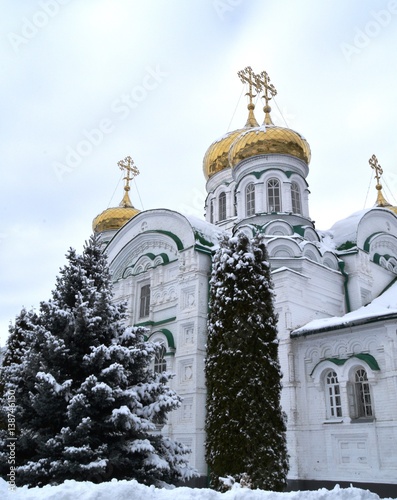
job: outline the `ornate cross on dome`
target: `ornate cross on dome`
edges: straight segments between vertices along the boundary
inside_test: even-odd
[[[391,205],[384,197],[382,191],[382,185],[380,184],[380,180],[382,173],[383,175],[383,170],[381,166],[379,165],[377,157],[375,155],[371,155],[373,156],[369,159],[369,163],[372,169],[374,169],[375,173],[375,177],[377,181],[376,188],[378,192],[376,206],[381,207],[390,207]]]
[[[248,84],[248,91],[245,95],[249,96],[249,102],[248,106],[249,114],[247,122],[245,126],[248,127],[254,127],[258,126],[258,124],[253,113],[255,106],[252,99],[258,95],[253,93],[253,87],[256,91],[260,91],[256,86],[256,76],[250,66],[248,66],[237,73],[241,81]]]
[[[119,169],[126,171],[126,176],[124,177],[125,183],[124,189],[125,193],[122,201],[119,206],[132,207],[131,202],[129,198],[128,192],[130,189],[130,184],[129,186],[130,181],[134,179],[140,173],[138,168],[135,166],[134,162],[129,155],[122,160],[118,162]]]
[[[269,102],[276,94],[277,96],[277,91],[273,84],[270,83],[270,78],[266,71],[262,71],[259,75],[255,75],[256,87],[264,91],[263,97],[265,100],[264,113],[265,111],[265,125],[269,125],[273,123],[270,116],[271,107],[269,106]]]
[[[256,76],[250,66],[247,66],[244,70],[238,71],[238,75],[242,83],[247,83],[248,85],[248,91],[245,95],[249,96],[249,100],[250,104],[253,104],[252,99],[257,96],[255,95],[257,94],[253,94],[253,87],[255,87],[256,89],[255,76]]]
[[[376,155],[371,155],[373,156],[369,159],[369,163],[371,167],[371,168],[375,170],[375,177],[377,181],[377,184],[380,184],[380,178],[383,173],[383,170],[379,164]]]

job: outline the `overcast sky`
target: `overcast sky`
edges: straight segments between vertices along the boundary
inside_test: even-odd
[[[275,124],[287,125],[303,134],[311,145],[312,157],[309,176],[311,217],[319,229],[328,229],[336,221],[376,202],[375,180],[367,161],[374,152],[383,168],[386,199],[396,204],[397,188],[397,146],[395,120],[397,113],[397,1],[393,0],[143,0],[2,0],[0,21],[1,101],[0,140],[1,163],[0,204],[0,345],[5,343],[9,324],[24,306],[30,309],[50,297],[59,268],[65,264],[64,256],[69,246],[81,251],[85,240],[91,235],[93,218],[109,206],[116,206],[122,199],[121,173],[116,162],[130,154],[141,172],[131,190],[132,203],[139,209],[167,208],[202,216],[205,196],[205,181],[202,171],[202,160],[208,146],[218,137],[246,123],[246,104],[236,72],[250,64],[256,72],[267,71],[278,92],[272,114]],[[256,108],[257,120],[262,121],[261,105]]]

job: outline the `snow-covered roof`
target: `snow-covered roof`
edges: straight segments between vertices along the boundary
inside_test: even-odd
[[[328,231],[319,231],[322,237],[323,244],[328,248],[326,249],[333,251],[349,243],[354,247],[357,242],[357,232],[359,223],[364,215],[372,209],[363,209],[352,214],[346,218],[336,222]]]
[[[220,236],[225,232],[213,224],[192,215],[184,215],[191,225],[196,235],[204,239],[204,240],[213,244],[215,249],[218,245]]]
[[[397,281],[378,297],[369,304],[346,314],[344,316],[319,319],[314,320],[299,328],[293,331],[291,335],[293,337],[323,332],[375,321],[380,321],[391,318],[397,317]]]

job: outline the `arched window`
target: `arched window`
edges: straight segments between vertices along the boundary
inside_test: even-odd
[[[245,193],[246,193],[246,215],[247,217],[251,216],[255,214],[255,187],[253,183],[251,183],[247,185]]]
[[[219,221],[225,220],[226,218],[226,194],[227,193],[223,192],[219,195]]]
[[[356,369],[353,375],[353,378],[348,385],[348,391],[350,415],[352,419],[365,418],[373,418],[373,411],[371,398],[370,387],[365,369],[360,367],[361,368]]]
[[[298,185],[296,182],[292,182],[291,186],[291,190],[292,208],[293,213],[300,214],[302,213],[301,198],[300,190]]]
[[[280,187],[280,183],[278,179],[269,179],[267,183],[268,210],[270,212],[277,212],[281,211],[281,206]]]
[[[150,308],[150,284],[144,284],[140,289],[140,303],[139,314],[139,318],[143,318],[147,316],[149,316]]]
[[[167,364],[165,359],[166,349],[165,345],[164,345],[161,341],[160,346],[156,352],[154,360],[154,372],[157,373],[163,373],[167,368]]]
[[[341,400],[340,387],[337,375],[335,371],[331,370],[327,372],[325,378],[325,382],[327,403],[328,415],[329,418],[333,418],[342,417],[342,411]]]

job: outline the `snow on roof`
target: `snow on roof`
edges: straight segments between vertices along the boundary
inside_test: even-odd
[[[189,221],[194,231],[204,238],[206,240],[211,243],[213,243],[216,248],[217,244],[218,246],[219,238],[225,232],[213,224],[192,215],[187,215],[183,214],[185,218]]]
[[[355,324],[360,324],[377,320],[378,319],[385,319],[390,316],[397,315],[397,281],[378,297],[374,299],[371,303],[356,310],[348,313],[343,316],[339,317],[326,318],[313,320],[302,327],[297,329],[292,332],[292,336],[297,336],[304,335],[346,327]]]
[[[344,244],[348,242],[356,244],[357,240],[357,231],[359,223],[363,216],[373,208],[368,208],[355,212],[346,218],[336,222],[328,231],[318,231],[322,236],[323,243],[327,246],[329,250],[334,251]]]
[[[208,489],[195,489],[184,487],[172,487],[159,489],[152,486],[147,486],[140,484],[136,481],[120,481],[114,480],[97,484],[89,482],[69,480],[60,485],[29,488],[23,487],[10,491],[8,483],[0,478],[0,497],[5,500],[48,500],[56,498],[58,500],[68,500],[72,498],[83,500],[95,500],[100,498],[116,500],[134,499],[157,500],[192,500],[196,499],[205,500],[247,500],[251,499],[262,500],[379,500],[379,496],[369,491],[352,487],[346,488],[341,488],[337,484],[332,491],[324,488],[315,491],[297,491],[282,493],[244,488],[237,484],[233,486],[231,491],[223,493]]]

